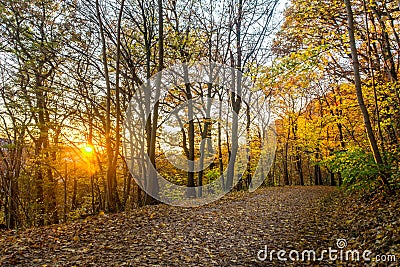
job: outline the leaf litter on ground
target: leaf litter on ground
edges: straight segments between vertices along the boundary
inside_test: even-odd
[[[368,199],[346,194],[333,187],[296,187],[285,187],[262,188],[253,193],[243,192],[230,193],[218,201],[204,206],[193,208],[183,208],[170,206],[163,204],[145,207],[132,211],[113,214],[104,214],[69,223],[29,229],[22,231],[5,231],[0,234],[0,266],[7,266],[292,266],[359,266],[362,262],[314,261],[279,261],[275,253],[272,260],[259,261],[256,254],[267,246],[269,251],[294,250],[300,251],[313,249],[317,252],[330,247],[335,248],[337,239],[346,239],[349,248],[362,250],[368,249],[381,254],[395,254],[400,259],[399,251],[400,222],[399,218],[400,202],[398,198],[382,199],[372,197]],[[372,267],[378,262],[368,262]]]

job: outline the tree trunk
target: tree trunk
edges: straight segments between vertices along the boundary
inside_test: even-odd
[[[347,10],[348,30],[349,35],[351,52],[353,64],[354,74],[354,80],[357,98],[361,112],[362,112],[364,123],[367,133],[370,144],[371,149],[373,153],[375,161],[380,167],[384,164],[377,143],[373,130],[371,123],[369,114],[364,102],[363,94],[361,85],[360,66],[358,58],[358,54],[356,46],[355,35],[353,11],[352,10],[350,0],[345,0],[346,10]],[[384,185],[389,186],[388,178],[386,173],[382,173],[381,178]]]
[[[238,118],[241,107],[241,101],[242,103],[241,95],[242,71],[242,60],[241,35],[243,4],[243,0],[238,0],[238,9],[236,25],[236,50],[237,56],[236,61],[235,67],[237,71],[236,74],[236,88],[234,88],[231,94],[233,114],[232,119],[232,126],[231,141],[232,145],[231,149],[231,153],[229,161],[227,173],[226,190],[231,190],[233,186],[235,164],[238,150]]]
[[[222,189],[225,189],[224,169],[223,163],[222,148],[222,129],[221,125],[222,117],[222,106],[221,102],[222,102],[221,96],[218,97],[220,97],[219,116],[218,125],[217,123],[218,130],[217,128],[218,134],[218,158],[219,168],[219,172],[222,182]]]
[[[106,200],[107,208],[109,212],[116,212],[116,206],[113,189],[114,189],[114,180],[115,168],[113,168],[114,154],[112,145],[111,132],[111,101],[112,103],[111,86],[108,67],[107,58],[107,50],[105,37],[104,28],[100,11],[99,0],[96,0],[96,13],[99,26],[102,49],[102,59],[104,71],[104,75],[106,84],[106,108],[105,131],[106,147],[107,161],[106,184]]]
[[[186,96],[188,103],[188,127],[189,125],[188,134],[189,151],[188,160],[190,161],[189,165],[188,176],[186,195],[188,198],[196,197],[195,185],[194,180],[194,170],[195,148],[195,139],[194,118],[193,103],[191,102],[192,98],[191,89],[188,78],[188,71],[186,66],[184,70],[184,75],[186,92]]]
[[[150,162],[154,168],[149,168],[148,178],[147,191],[151,196],[146,196],[146,204],[158,204],[159,188],[156,167],[156,136],[158,123],[159,109],[159,101],[157,101],[154,106],[152,113],[152,117],[150,129],[149,156]],[[160,93],[161,85],[161,74],[163,69],[164,55],[163,18],[163,0],[158,0],[158,31],[159,35],[158,44],[158,74],[156,84],[156,92],[155,99],[158,99]]]
[[[290,130],[288,130],[287,138],[285,141],[284,157],[283,161],[284,179],[284,185],[288,186],[289,184],[290,186],[289,177],[288,160],[289,141],[290,135]]]
[[[206,112],[205,110],[206,117],[204,123],[204,125],[202,135],[202,140],[205,140],[207,138],[211,138],[210,134],[211,116],[210,114],[211,110],[212,98],[211,100],[212,94],[212,83],[208,83],[207,86],[207,95]],[[198,176],[198,192],[197,192],[199,197],[202,197],[202,192],[204,169],[203,171],[204,165],[204,159],[208,151],[206,152],[205,149],[205,142],[202,142],[200,148],[200,152],[201,158],[198,160],[200,160]],[[211,148],[211,144],[209,141],[207,144],[207,149],[209,150]],[[210,69],[210,77],[212,77],[213,69]]]

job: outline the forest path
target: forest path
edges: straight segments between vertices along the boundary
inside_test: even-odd
[[[83,221],[26,230],[14,235],[10,232],[1,233],[0,244],[0,266],[185,266],[278,266],[280,263],[275,253],[273,263],[268,259],[264,262],[257,261],[257,252],[267,245],[269,250],[291,250],[316,249],[334,247],[337,237],[330,236],[329,231],[323,231],[327,217],[321,208],[323,203],[330,205],[326,200],[337,191],[332,187],[285,187],[260,189],[253,193],[241,192],[230,194],[215,203],[195,208],[183,208],[164,205],[149,206],[130,212],[92,217]]]

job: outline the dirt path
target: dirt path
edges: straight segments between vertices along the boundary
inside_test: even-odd
[[[331,187],[286,187],[261,189],[254,193],[237,193],[229,195],[217,202],[199,208],[181,208],[162,205],[145,207],[134,212],[97,216],[84,221],[24,231],[14,236],[12,232],[3,232],[0,241],[0,265],[5,266],[181,266],[277,266],[281,264],[274,254],[274,261],[257,261],[257,253],[266,246],[271,250],[283,249],[287,250],[318,249],[322,246],[334,246],[336,238],[323,231],[325,215],[320,213],[320,201],[336,191]]]

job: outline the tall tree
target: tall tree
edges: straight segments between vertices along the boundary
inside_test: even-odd
[[[359,63],[355,37],[354,18],[351,4],[349,0],[345,0],[346,8],[347,12],[348,28],[349,40],[352,58],[353,64],[354,77],[354,81],[358,103],[363,116],[365,126],[370,144],[375,160],[379,167],[383,167],[384,164],[376,139],[371,122],[369,113],[365,105],[363,94],[361,86],[360,63]],[[381,176],[382,181],[384,185],[389,185],[386,172],[384,171]]]

